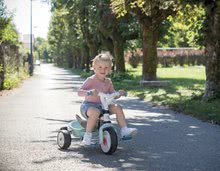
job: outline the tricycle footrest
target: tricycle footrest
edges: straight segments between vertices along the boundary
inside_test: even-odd
[[[125,140],[131,140],[132,138],[132,136],[124,136],[120,139]]]

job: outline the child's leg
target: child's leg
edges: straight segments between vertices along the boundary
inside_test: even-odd
[[[116,114],[117,121],[121,129],[121,135],[122,137],[131,136],[135,135],[137,133],[137,129],[135,128],[128,128],[126,122],[123,110],[121,106],[116,104],[112,105],[110,105],[109,108],[110,113],[112,114]]]
[[[122,128],[126,127],[126,124],[127,126],[126,122],[123,110],[121,106],[116,104],[113,105],[109,105],[109,110],[111,114],[116,114],[116,118],[118,123],[121,129]]]
[[[87,121],[86,132],[90,132],[90,134],[93,130],[96,124],[100,114],[100,110],[96,108],[92,107],[90,107],[89,109],[88,107],[87,113],[88,119]]]
[[[87,119],[86,131],[83,138],[82,144],[86,145],[90,145],[91,143],[92,136],[92,132],[96,124],[100,114],[100,110],[96,108],[92,107],[89,107],[87,111],[88,121]]]

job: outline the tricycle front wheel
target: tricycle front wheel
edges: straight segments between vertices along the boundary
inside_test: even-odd
[[[68,149],[71,144],[71,136],[69,131],[65,130],[60,130],[57,135],[57,143],[61,150],[62,149]]]
[[[103,153],[107,154],[111,154],[115,152],[117,148],[118,144],[118,139],[116,131],[115,132],[114,128],[111,127],[105,128],[103,132],[103,139],[101,145],[100,143],[101,149],[103,152]]]

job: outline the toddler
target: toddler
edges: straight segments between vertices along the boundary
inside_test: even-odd
[[[81,114],[86,118],[88,118],[86,127],[86,131],[83,138],[82,144],[86,145],[90,145],[91,144],[92,132],[96,124],[102,109],[100,98],[98,95],[98,92],[108,93],[112,93],[115,92],[112,82],[107,76],[111,71],[112,65],[112,56],[108,53],[103,53],[98,55],[91,61],[93,61],[92,66],[94,71],[94,75],[88,77],[78,91],[78,95],[83,97],[85,98],[81,106],[80,111],[81,109]],[[122,137],[127,136],[132,136],[136,134],[138,129],[134,128],[128,128],[126,122],[123,110],[121,106],[116,104],[112,104],[110,105],[109,106],[109,110],[110,114],[116,114],[116,118],[119,125],[121,129],[121,135]],[[123,90],[119,90],[120,96],[116,98],[118,98],[123,95],[125,95],[125,91]]]

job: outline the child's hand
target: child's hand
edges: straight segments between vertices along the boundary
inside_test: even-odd
[[[125,96],[126,94],[127,93],[123,90],[119,90],[118,93],[119,91],[120,96]]]
[[[98,96],[98,91],[95,89],[90,90],[92,91],[93,96]]]
[[[98,95],[98,91],[96,89],[92,89],[92,90],[87,91],[87,96],[97,96]]]

